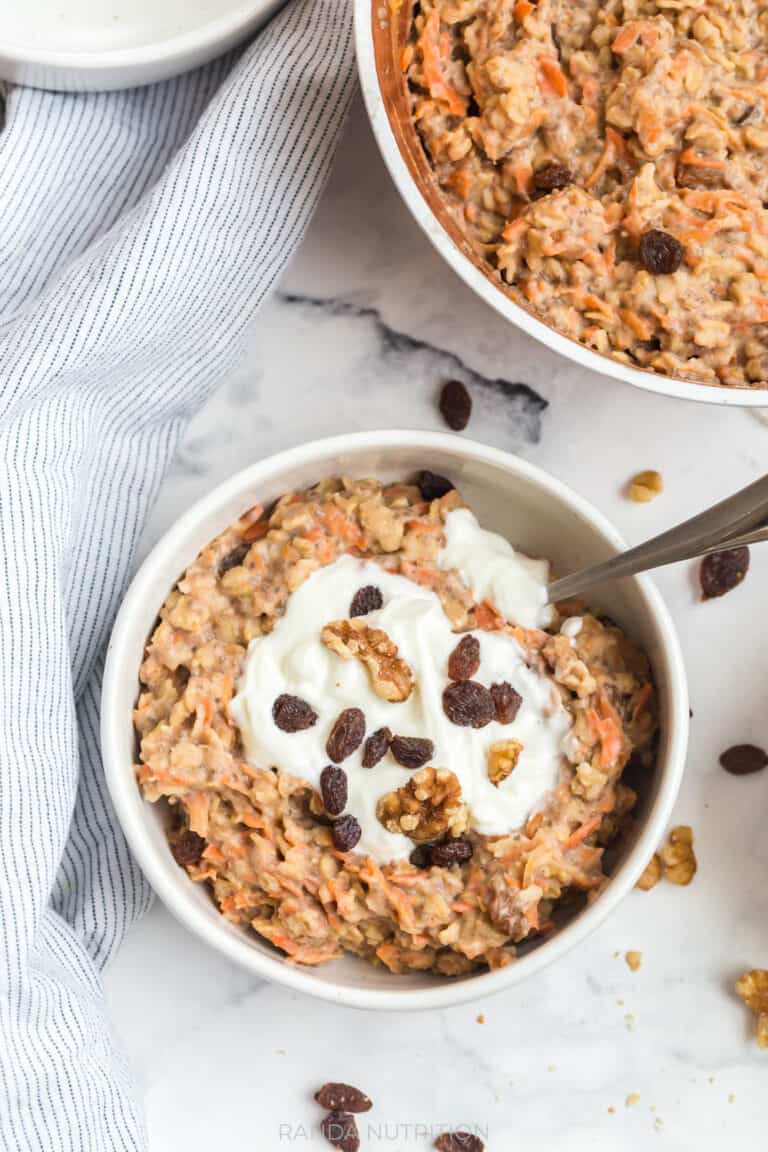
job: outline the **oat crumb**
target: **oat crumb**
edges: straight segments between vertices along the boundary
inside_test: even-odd
[[[626,1025],[628,1031],[632,1031],[634,1027],[635,1019],[634,1015],[631,1013],[626,1013],[624,1018]]]
[[[657,1131],[661,1129],[663,1125],[663,1120],[657,1117],[654,1121],[654,1127]]]
[[[640,1100],[640,1094],[636,1092],[632,1092],[626,1097],[625,1106],[630,1107],[635,1106]]]
[[[547,1071],[551,1073],[556,1071],[556,1065],[552,1064],[547,1066]]]
[[[734,1093],[729,1093],[728,1098],[728,1103],[730,1104],[734,1103],[736,1098]]]
[[[713,1076],[709,1076],[708,1079],[708,1083],[713,1084],[715,1083],[715,1077]]]
[[[608,1106],[607,1110],[609,1114],[615,1114],[616,1110],[617,1109],[613,1106]]]
[[[485,1017],[483,1013],[477,1015],[476,1020],[477,1024],[484,1024],[485,1022]]]
[[[634,502],[644,503],[652,500],[663,491],[663,480],[661,474],[655,470],[643,470],[631,478],[629,485],[629,497]]]
[[[637,971],[641,967],[642,961],[642,955],[641,951],[631,950],[626,952],[625,957],[626,963],[633,972]]]
[[[620,998],[616,1000],[617,1005],[622,1006],[624,1006],[625,1002],[623,998]]]

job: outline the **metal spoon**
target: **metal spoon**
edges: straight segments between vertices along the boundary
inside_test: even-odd
[[[721,550],[768,540],[768,474],[757,481],[714,506],[656,537],[609,560],[551,582],[547,588],[548,601],[552,603],[579,595],[592,586]]]

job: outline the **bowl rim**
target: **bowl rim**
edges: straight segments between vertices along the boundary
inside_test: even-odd
[[[58,70],[70,69],[86,75],[109,69],[119,70],[152,66],[170,66],[175,61],[183,61],[212,46],[227,42],[246,29],[251,22],[274,7],[275,0],[241,0],[238,5],[223,15],[216,15],[196,27],[169,35],[158,41],[127,47],[95,50],[81,49],[37,49],[24,46],[0,34],[0,54],[24,67]]]
[[[635,368],[589,349],[579,342],[562,334],[520,306],[489,278],[480,271],[457,245],[434,214],[408,168],[392,129],[378,79],[372,25],[381,8],[379,0],[354,0],[354,15],[356,55],[361,88],[369,120],[382,157],[394,183],[414,219],[439,253],[461,279],[492,308],[536,340],[570,360],[603,376],[617,378],[643,390],[673,398],[734,407],[768,407],[768,389],[731,388],[721,385],[698,383]]]
[[[133,577],[115,619],[107,650],[102,689],[100,730],[105,777],[117,817],[130,848],[156,894],[178,921],[216,950],[254,974],[295,991],[356,1008],[383,1010],[425,1010],[461,1004],[497,993],[554,962],[596,929],[635,885],[655,849],[668,822],[684,771],[689,722],[687,682],[682,654],[674,624],[660,594],[646,575],[631,578],[658,633],[660,655],[668,675],[667,726],[668,745],[657,794],[642,829],[621,867],[603,893],[551,939],[506,968],[426,988],[388,989],[340,986],[313,980],[312,973],[286,963],[282,957],[263,955],[243,938],[221,930],[187,899],[181,887],[164,870],[146,832],[147,801],[136,807],[137,786],[132,763],[126,761],[121,744],[118,698],[127,676],[136,682],[138,669],[132,668],[127,651],[135,606],[157,598],[155,573],[178,552],[180,542],[200,522],[273,474],[297,466],[322,468],[343,452],[358,450],[382,452],[410,447],[426,451],[448,448],[470,460],[487,463],[532,484],[591,524],[612,547],[626,547],[621,536],[603,514],[557,478],[521,458],[472,440],[442,432],[387,430],[353,433],[312,441],[269,456],[235,473],[187,509],[158,540]]]

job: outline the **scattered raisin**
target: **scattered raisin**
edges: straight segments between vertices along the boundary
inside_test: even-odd
[[[680,266],[682,260],[683,250],[679,240],[667,233],[657,229],[651,229],[644,233],[641,239],[639,249],[640,261],[646,270],[653,275],[665,275],[674,273]]]
[[[392,737],[392,733],[388,727],[382,727],[370,735],[365,742],[362,759],[362,766],[368,769],[373,768],[384,756],[388,750]]]
[[[482,728],[494,719],[496,711],[494,700],[490,692],[475,680],[452,682],[444,691],[442,698],[444,712],[452,723],[461,726],[468,726],[474,728]]]
[[[490,693],[494,703],[496,720],[501,724],[510,724],[515,720],[522,702],[522,696],[507,682],[493,683],[490,688]]]
[[[282,693],[274,702],[272,712],[274,721],[277,727],[286,732],[294,732],[310,728],[317,722],[318,716],[312,707],[305,701],[298,697]]]
[[[448,427],[455,431],[461,431],[466,428],[471,415],[472,403],[471,397],[464,384],[458,380],[450,380],[444,384],[441,392],[439,404],[440,411]]]
[[[359,747],[365,737],[365,720],[362,711],[357,708],[347,708],[341,712],[334,724],[326,744],[326,750],[330,759],[336,763],[343,761]]]
[[[329,816],[339,816],[346,806],[348,795],[347,776],[343,769],[335,765],[328,765],[322,770],[320,778],[320,789],[324,807]]]
[[[546,193],[564,188],[573,182],[574,176],[570,169],[556,162],[551,162],[538,169],[534,175],[534,186],[538,191]]]
[[[419,869],[425,869],[429,867],[431,863],[431,853],[430,846],[426,844],[418,844],[410,854],[409,859],[410,863],[415,867]]]
[[[219,566],[219,574],[220,576],[235,567],[240,566],[250,550],[251,544],[248,542],[242,542],[223,558]]]
[[[345,815],[334,821],[331,831],[334,844],[337,850],[343,852],[350,851],[359,841],[361,837],[361,826],[355,817],[351,815]]]
[[[479,1137],[471,1133],[458,1131],[460,1132],[444,1133],[437,1137],[433,1146],[440,1152],[484,1152],[484,1143]]]
[[[430,502],[441,498],[454,489],[453,483],[445,477],[428,470],[423,470],[418,474],[417,483],[423,499]]]
[[[360,1145],[359,1135],[354,1117],[348,1113],[340,1111],[330,1111],[321,1124],[321,1131],[328,1142],[340,1152],[358,1152]]]
[[[409,769],[419,769],[430,760],[434,753],[434,745],[432,740],[412,737],[393,736],[390,745],[390,750],[395,760],[402,766]]]
[[[380,589],[373,585],[367,585],[357,591],[352,600],[349,614],[351,618],[366,615],[383,607],[383,597]]]
[[[431,846],[430,856],[432,864],[439,867],[448,867],[454,864],[460,864],[466,862],[472,857],[473,849],[471,842],[464,837],[459,837]]]
[[[315,1099],[322,1107],[331,1111],[339,1111],[349,1113],[361,1113],[369,1111],[372,1107],[372,1102],[367,1095],[355,1087],[342,1083],[331,1082],[322,1086],[315,1094]]]
[[[466,635],[460,641],[450,655],[448,661],[448,676],[455,681],[463,681],[470,680],[478,671],[480,664],[480,644],[476,636]]]
[[[723,550],[708,554],[702,561],[700,571],[700,580],[703,598],[707,599],[719,597],[732,590],[742,582],[748,570],[750,561],[750,552],[748,546],[741,546],[736,548]]]
[[[764,749],[750,744],[742,744],[731,747],[721,754],[719,761],[722,767],[728,772],[734,775],[747,775],[761,770],[768,766],[768,755]]]
[[[172,851],[177,863],[184,867],[192,866],[198,863],[206,846],[206,841],[196,833],[190,830],[185,830],[172,846]]]

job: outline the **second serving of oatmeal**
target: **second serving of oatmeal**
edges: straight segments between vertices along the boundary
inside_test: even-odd
[[[224,916],[268,939],[297,963],[318,964],[349,950],[398,972],[429,968],[448,975],[511,962],[521,941],[554,931],[561,902],[576,893],[597,894],[605,882],[604,851],[630,818],[636,795],[621,777],[631,757],[641,769],[651,764],[656,726],[655,696],[646,659],[617,627],[575,605],[546,606],[548,563],[523,556],[501,537],[484,530],[450,484],[425,472],[417,485],[336,479],[282,498],[268,517],[254,507],[203,550],[168,597],[147,648],[135,721],[140,739],[139,783],[147,799],[171,806],[171,849],[194,880],[208,883]]]
[[[409,82],[414,119],[447,201],[468,237],[514,293],[554,328],[598,351],[665,374],[724,385],[768,387],[768,160],[768,56],[765,49],[768,8],[755,0],[583,0],[418,0],[402,61]]]

